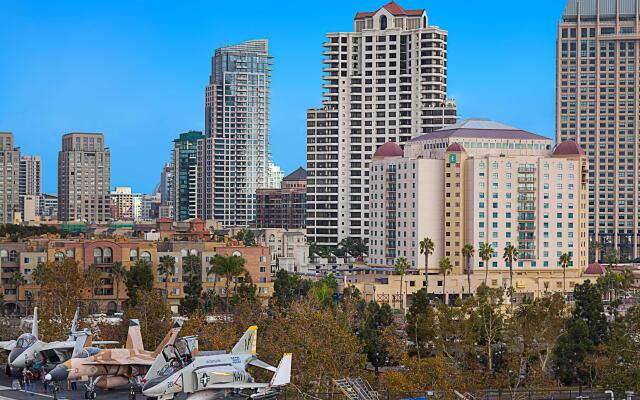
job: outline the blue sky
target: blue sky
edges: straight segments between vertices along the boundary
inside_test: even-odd
[[[104,132],[112,154],[112,186],[129,185],[139,192],[150,192],[158,181],[161,167],[168,158],[174,136],[189,129],[204,130],[204,90],[210,70],[210,58],[215,48],[253,38],[268,38],[274,59],[271,128],[272,155],[287,173],[306,163],[305,109],[321,105],[321,54],[325,31],[351,31],[355,11],[374,11],[386,1],[201,1],[38,1],[4,0],[0,2],[0,131],[12,131],[24,154],[40,154],[43,158],[43,190],[55,193],[57,184],[57,156],[62,134],[73,131]],[[557,26],[565,1],[540,0],[536,2],[453,0],[400,0],[404,8],[427,8],[430,24],[449,30],[448,95],[456,99],[461,117],[487,117],[553,138],[554,134],[555,70],[555,42]]]

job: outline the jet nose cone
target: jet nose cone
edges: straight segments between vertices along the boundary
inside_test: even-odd
[[[9,363],[12,367],[17,368],[22,368],[25,366],[23,361],[25,357],[19,357],[24,353],[25,349],[23,348],[15,348],[10,351],[8,358]]]
[[[69,373],[66,367],[62,366],[57,366],[49,372],[45,377],[46,382],[47,381],[63,381],[68,379]]]

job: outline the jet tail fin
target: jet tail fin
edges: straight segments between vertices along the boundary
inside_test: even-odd
[[[233,348],[230,354],[246,354],[257,355],[257,326],[255,325],[248,328],[244,334]]]
[[[271,380],[270,385],[272,387],[282,386],[290,383],[291,377],[292,353],[285,353],[283,357],[280,361],[277,368],[275,373]]]
[[[82,350],[86,347],[90,347],[92,344],[92,336],[90,332],[84,331],[82,332],[78,332],[75,340],[72,354],[72,358],[76,357],[81,354]]]
[[[164,338],[154,351],[152,355],[156,356],[161,353],[164,348],[167,344],[173,344],[175,341],[181,329],[183,324],[181,320],[176,320],[170,330]]]
[[[135,319],[129,319],[129,325],[126,346],[127,350],[128,349],[144,350],[144,346],[143,341],[141,335],[139,320]]]
[[[71,328],[69,338],[68,340],[74,340],[74,335],[78,332],[79,324],[80,307],[79,305],[76,309],[74,317],[71,324]]]
[[[38,308],[36,307],[34,307],[33,315],[32,330],[32,335],[36,338],[38,338],[39,337],[38,332],[39,334],[38,325]]]

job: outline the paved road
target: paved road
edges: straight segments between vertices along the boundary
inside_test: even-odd
[[[50,392],[44,392],[43,384],[39,382],[33,384],[33,391],[16,390],[12,389],[12,379],[0,372],[0,400],[50,400],[55,396]],[[84,395],[85,389],[82,383],[77,384],[77,391],[67,390],[66,383],[61,385],[61,389],[57,396],[59,400],[65,399],[74,400],[84,400]],[[129,392],[127,389],[121,389],[105,391],[98,389],[96,391],[98,399],[103,400],[128,400]],[[138,392],[137,399],[145,399],[145,396]]]

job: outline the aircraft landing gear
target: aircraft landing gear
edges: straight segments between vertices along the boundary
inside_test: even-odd
[[[103,376],[99,376],[97,377],[89,380],[87,384],[85,384],[86,390],[84,398],[89,400],[93,400],[97,398],[97,393],[96,395],[95,389],[96,385],[98,382],[102,377]]]

